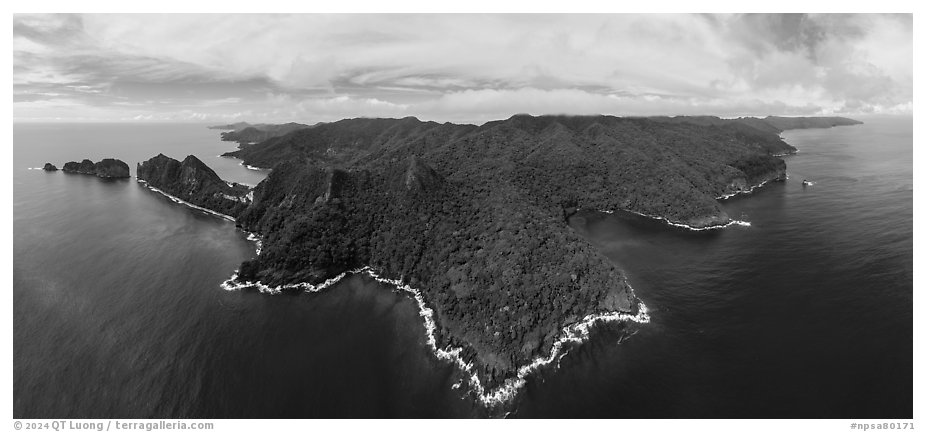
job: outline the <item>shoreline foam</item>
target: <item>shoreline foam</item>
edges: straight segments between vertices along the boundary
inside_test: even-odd
[[[149,184],[145,180],[136,178],[137,182],[142,184],[147,188],[164,196],[176,203],[187,206],[194,209],[199,210],[230,221],[235,223],[235,219],[231,216],[224,214],[193,204],[167,193]]]
[[[793,151],[782,153],[774,154],[771,156],[776,157],[781,157],[794,155],[800,152],[800,149],[796,149]]]
[[[136,177],[136,181],[144,185],[148,189],[164,196],[174,202],[221,218],[233,222],[237,222],[232,216],[221,213],[202,207],[195,205],[152,186],[146,181]],[[262,249],[262,239],[256,234],[236,226],[237,229],[248,234],[246,239],[256,243],[256,251],[259,256]]]
[[[564,327],[547,356],[536,357],[529,363],[518,368],[516,376],[508,379],[502,385],[490,390],[485,388],[478,376],[473,362],[466,362],[462,356],[463,348],[448,346],[442,349],[437,346],[436,333],[437,329],[433,310],[426,303],[422,293],[399,280],[382,277],[368,265],[359,269],[351,270],[340,274],[319,284],[312,284],[307,282],[271,287],[260,282],[238,282],[236,272],[219,286],[228,291],[250,288],[257,288],[259,292],[274,295],[290,289],[300,289],[307,292],[316,293],[335,285],[348,275],[363,273],[380,283],[391,285],[396,290],[406,292],[414,298],[418,306],[419,314],[423,319],[429,348],[438,359],[451,362],[466,376],[470,391],[483,406],[492,407],[510,401],[526,383],[526,378],[541,368],[559,360],[568,352],[569,344],[580,344],[588,340],[591,328],[599,322],[620,322],[629,321],[647,324],[650,320],[645,304],[635,296],[638,312],[634,314],[617,311],[589,314],[577,322]],[[136,179],[147,188],[163,195],[175,202],[235,222],[234,218],[193,204],[162,191],[148,184],[145,180]],[[255,242],[257,255],[262,251],[262,239],[258,234],[242,230],[248,234],[247,240]],[[633,296],[633,289],[627,284]]]
[[[778,179],[767,179],[762,182],[756,185],[754,185],[745,190],[738,191],[726,194],[720,196],[715,198],[717,200],[725,200],[736,196],[743,195],[747,195],[752,193],[756,190],[764,186],[768,183],[772,181],[778,181]],[[787,173],[786,178],[787,180]]]
[[[407,293],[417,302],[419,314],[423,319],[429,348],[438,359],[452,362],[466,377],[470,390],[482,405],[489,407],[496,406],[512,400],[526,383],[526,378],[541,368],[559,360],[568,352],[569,344],[580,344],[588,340],[591,328],[599,322],[616,322],[631,321],[639,323],[648,323],[650,319],[645,304],[637,299],[638,312],[634,314],[616,311],[612,312],[589,314],[579,321],[563,328],[559,337],[554,343],[548,355],[534,358],[531,362],[518,368],[515,376],[506,380],[503,384],[493,389],[487,389],[482,383],[475,370],[476,366],[473,362],[466,362],[462,356],[463,348],[448,346],[442,349],[437,346],[436,334],[437,328],[434,318],[434,312],[426,303],[422,293],[399,280],[384,278],[368,265],[361,268],[345,272],[316,285],[307,282],[271,287],[260,282],[237,282],[237,270],[232,277],[221,284],[222,288],[229,291],[256,287],[260,292],[273,295],[289,289],[301,289],[307,292],[317,293],[330,287],[349,275],[363,273],[380,283],[391,285],[393,289]],[[459,382],[452,387],[459,388]]]
[[[618,211],[622,211],[650,219],[662,221],[671,226],[687,229],[693,231],[703,231],[721,229],[736,225],[741,226],[750,227],[752,222],[736,220],[731,220],[725,224],[719,225],[715,225],[704,227],[696,227],[678,222],[675,222],[663,217],[645,214],[631,210],[626,210],[622,209]],[[615,213],[615,210],[594,210],[609,214]]]
[[[724,200],[740,195],[751,194],[754,190],[762,187],[769,182],[777,179],[766,179],[766,180],[757,185],[751,186],[748,190],[740,191],[724,194],[715,198],[717,200]],[[801,150],[795,148],[795,150],[793,151],[771,155],[774,157],[781,157],[795,155]],[[786,171],[785,176],[786,181],[789,177]]]

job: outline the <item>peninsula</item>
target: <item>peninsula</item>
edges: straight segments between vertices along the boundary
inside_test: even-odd
[[[225,154],[252,166],[272,169],[268,177],[250,191],[223,181],[194,156],[180,162],[160,155],[138,166],[138,179],[181,199],[234,218],[239,227],[262,237],[262,253],[240,265],[235,282],[275,287],[322,283],[348,271],[368,266],[385,278],[399,281],[417,292],[433,311],[436,348],[459,348],[458,355],[486,389],[496,389],[519,379],[522,367],[559,349],[564,329],[596,314],[619,313],[635,317],[645,310],[620,270],[598,250],[568,227],[566,219],[578,208],[629,211],[692,229],[720,228],[733,222],[716,200],[786,177],[786,165],[780,156],[796,151],[778,136],[782,126],[815,124],[752,118],[726,119],[707,117],[622,118],[606,116],[517,116],[479,126],[424,122],[412,117],[397,119],[349,119],[295,130]]]
[[[296,130],[308,128],[312,126],[298,123],[272,124],[252,124],[244,122],[239,123],[215,126],[210,127],[211,129],[228,130],[220,134],[222,141],[228,141],[237,142],[240,148],[271,138],[284,135]]]

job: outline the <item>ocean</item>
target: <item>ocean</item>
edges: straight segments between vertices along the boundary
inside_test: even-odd
[[[722,202],[729,215],[752,224],[696,233],[626,213],[580,212],[569,223],[625,271],[636,293],[650,310],[651,323],[638,325],[630,338],[607,326],[594,329],[590,341],[569,351],[557,366],[534,374],[506,413],[489,412],[454,387],[460,374],[430,353],[414,300],[364,276],[351,276],[322,293],[267,295],[251,290],[225,291],[220,286],[242,262],[255,254],[254,244],[231,222],[178,205],[134,182],[36,170],[45,163],[116,157],[134,165],[161,152],[178,160],[193,153],[227,180],[256,185],[266,174],[217,155],[235,148],[201,124],[14,124],[13,416],[19,418],[153,418],[478,417],[733,418],[911,418],[913,386],[912,118],[870,117],[860,126],[788,131],[782,136],[801,151],[786,158],[790,179]]]

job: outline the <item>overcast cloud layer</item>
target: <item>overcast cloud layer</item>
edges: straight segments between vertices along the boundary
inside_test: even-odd
[[[891,113],[912,114],[912,15],[432,15],[14,15],[14,116],[16,121],[297,121],[308,123],[351,117],[417,117],[426,120],[480,123],[518,113],[645,115],[708,114],[724,116]]]

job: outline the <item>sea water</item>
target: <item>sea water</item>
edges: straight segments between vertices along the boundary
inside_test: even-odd
[[[459,389],[460,375],[453,365],[432,355],[415,299],[362,275],[350,276],[323,292],[264,295],[255,290],[226,291],[220,286],[244,260],[254,257],[256,245],[230,222],[177,204],[135,182],[33,170],[48,162],[116,157],[131,165],[161,153],[179,159],[194,153],[227,180],[256,185],[267,173],[241,166],[239,160],[216,157],[236,146],[218,139],[218,132],[195,124],[17,124],[14,128],[14,417],[465,417],[495,415]],[[514,417],[910,417],[912,406],[912,120],[864,117],[865,125],[785,132],[783,137],[802,151],[786,158],[790,179],[721,202],[728,214],[748,224],[697,233],[626,213],[582,212],[569,223],[623,269],[652,317],[631,337],[606,325],[592,328],[590,340],[529,377],[507,415]]]

